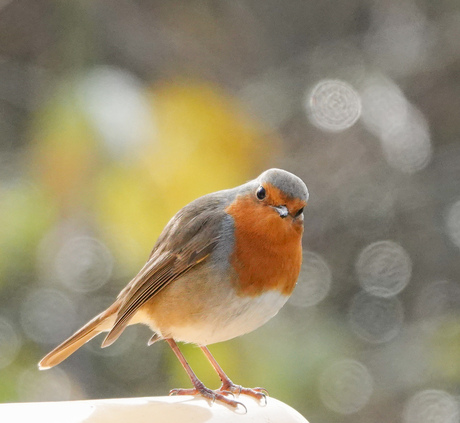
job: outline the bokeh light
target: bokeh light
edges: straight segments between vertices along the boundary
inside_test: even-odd
[[[303,307],[309,307],[317,304],[323,300],[327,295],[330,289],[332,281],[332,273],[330,268],[326,261],[319,255],[313,252],[308,251],[303,253],[303,258],[301,276],[297,284],[293,294],[288,301],[291,305]]]
[[[369,371],[364,364],[358,361],[349,359],[344,359],[334,363],[325,369],[320,378],[320,385],[319,387],[321,399],[326,406],[336,412],[345,415],[355,413],[361,409],[368,403],[373,391],[373,381]]]
[[[414,173],[426,167],[432,158],[432,147],[428,124],[423,114],[411,104],[407,100],[399,87],[387,78],[374,75],[365,80],[362,84],[361,96],[363,105],[362,115],[363,121],[368,130],[379,138],[384,155],[389,165],[405,173]]]
[[[362,120],[366,127],[375,135],[381,137],[387,137],[389,133],[395,132],[399,128],[403,127],[407,119],[409,105],[402,91],[394,82],[389,79],[379,75],[372,75],[362,82],[361,97],[363,106],[362,111]]]
[[[385,240],[375,242],[369,245],[360,253],[356,263],[356,270],[359,281],[364,290],[373,295],[384,297],[390,297],[395,295],[402,291],[410,281],[412,270],[412,263],[410,257],[404,249],[398,244],[392,241]]]
[[[426,167],[430,161],[432,156],[432,151],[430,135],[427,122],[423,114],[412,106],[410,106],[408,112],[407,120],[402,127],[394,128],[394,132],[390,131],[385,136],[381,138],[383,151],[387,161],[390,165],[406,173],[414,173]]]
[[[404,316],[402,303],[397,297],[385,298],[373,296],[364,291],[357,294],[353,299],[350,307],[349,314],[350,323],[351,327],[356,334],[365,340],[372,343],[377,343],[386,342],[394,338],[401,330],[404,320]]]
[[[74,238],[69,238],[62,246],[56,255],[55,264],[57,275],[61,282],[69,288],[78,292],[89,292],[98,289],[108,281],[112,273],[113,259],[111,254],[107,247],[95,238],[87,237],[78,237]]]
[[[361,113],[361,101],[358,94],[351,85],[343,81],[337,80],[322,80],[307,94],[307,110],[309,118],[314,125],[324,130],[334,132],[339,132],[349,128],[354,125],[359,118]]]
[[[403,415],[403,423],[459,423],[459,405],[457,400],[453,396],[446,392],[441,390],[423,390],[412,396],[406,404]]]
[[[149,100],[146,94],[142,82],[125,70],[107,66],[94,68],[81,78],[77,89],[86,112],[90,120],[98,130],[109,152],[119,159],[126,160],[127,157],[138,154],[141,147],[149,142],[155,141],[156,130]]]

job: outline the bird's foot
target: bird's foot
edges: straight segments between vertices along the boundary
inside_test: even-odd
[[[241,406],[247,413],[247,409],[245,405],[239,401],[234,400],[227,397],[226,395],[233,392],[219,389],[220,390],[212,390],[206,387],[201,383],[197,383],[194,388],[188,389],[174,389],[170,391],[169,395],[190,395],[194,396],[199,395],[209,400],[213,403],[218,402],[222,403],[235,409]]]
[[[246,388],[239,385],[234,384],[231,380],[225,380],[220,388],[215,392],[224,394],[222,395],[230,394],[238,396],[241,394],[247,395],[252,397],[259,401],[263,400],[266,406],[267,402],[268,391],[265,389],[260,387],[250,388]]]

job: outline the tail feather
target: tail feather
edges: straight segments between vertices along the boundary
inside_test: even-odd
[[[39,369],[42,370],[48,369],[55,366],[67,358],[83,345],[90,340],[102,332],[110,330],[115,320],[114,310],[111,307],[94,318],[65,341],[50,352],[39,362]]]
[[[118,324],[114,323],[115,326],[112,327],[109,332],[106,336],[102,343],[101,348],[105,348],[113,344],[118,338],[124,330],[128,324],[128,321],[126,321],[121,324],[117,325]]]

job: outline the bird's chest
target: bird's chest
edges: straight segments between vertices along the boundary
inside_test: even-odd
[[[293,228],[291,222],[274,220],[262,222],[254,221],[250,227],[235,222],[235,247],[230,261],[233,268],[235,277],[233,282],[239,295],[253,297],[269,291],[277,291],[285,296],[289,296],[294,288],[301,268],[302,256],[301,238],[302,232]]]

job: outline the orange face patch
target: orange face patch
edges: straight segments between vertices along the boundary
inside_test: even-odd
[[[294,219],[293,215],[305,205],[304,201],[287,196],[274,186],[268,184],[263,186],[266,190],[266,198],[262,201],[257,199],[253,193],[238,197],[225,211],[234,218],[235,230],[235,247],[232,255],[231,262],[238,277],[234,285],[241,296],[255,296],[270,290],[277,290],[285,295],[291,295],[299,274],[302,260],[302,250],[301,239],[303,231],[302,221]],[[284,205],[288,208],[290,215],[282,219],[273,206]]]

